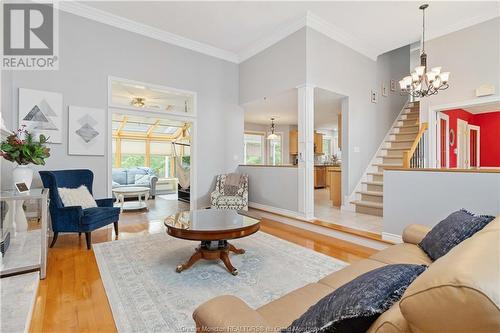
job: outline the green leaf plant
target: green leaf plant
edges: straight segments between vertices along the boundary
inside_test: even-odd
[[[19,165],[27,165],[31,164],[40,165],[45,165],[45,159],[50,156],[50,148],[45,146],[49,138],[42,134],[39,135],[38,141],[35,141],[32,134],[25,129],[25,124],[22,127],[10,135],[0,143],[0,155],[6,160],[17,163]]]

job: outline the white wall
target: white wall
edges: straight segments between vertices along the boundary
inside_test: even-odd
[[[399,91],[389,92],[389,96],[384,98],[381,94],[382,79],[388,84],[390,79],[397,80],[408,72],[409,64],[409,46],[403,47],[379,56],[377,62],[347,47],[312,29],[307,28],[307,82],[315,86],[348,96],[347,107],[347,112],[343,114],[343,163],[347,163],[348,174],[343,171],[343,181],[344,195],[351,193],[380,145],[407,98],[399,96]],[[377,105],[370,102],[370,93],[373,88],[379,92],[379,101]]]
[[[500,214],[500,173],[444,172],[406,171],[395,171],[385,170],[384,175],[384,209],[383,232],[400,236],[405,227],[410,224],[422,224],[432,227],[452,212],[464,208],[475,213],[492,215],[496,216]]]
[[[446,35],[426,42],[425,46],[428,59],[428,67],[442,66],[442,70],[451,72],[450,77],[449,88],[431,97],[421,99],[421,122],[428,121],[428,110],[430,106],[440,105],[475,99],[475,89],[484,84],[491,84],[496,86],[496,95],[500,97],[500,18],[496,18]]]
[[[238,172],[249,174],[249,202],[254,203],[287,211],[299,215],[298,210],[298,167],[277,167],[255,166],[238,166]]]
[[[282,135],[282,154],[283,152],[282,164],[291,164],[290,158],[289,151],[289,133],[291,128],[290,125],[275,125],[275,132]],[[266,133],[267,136],[270,133],[269,128],[270,130],[270,125],[257,124],[253,123],[245,122],[244,125],[244,131],[253,131]],[[267,148],[267,140],[266,142],[266,150]],[[267,155],[267,150],[266,153]]]
[[[109,75],[197,92],[199,121],[198,139],[198,191],[199,205],[208,204],[208,195],[214,183],[214,175],[235,169],[242,159],[243,151],[243,111],[238,105],[238,65],[96,22],[66,13],[60,12],[60,69],[56,71],[32,71],[2,72],[2,114],[10,128],[17,127],[18,87],[29,88],[59,92],[63,94],[63,124],[67,124],[67,105],[75,105],[106,109],[107,105],[107,84]],[[67,132],[63,128],[63,143],[50,145],[52,155],[47,161],[47,165],[38,169],[90,168],[95,174],[95,191],[97,197],[104,197],[106,193],[107,162],[104,156],[67,156]],[[10,186],[11,163],[2,163],[2,184],[4,188]]]
[[[254,56],[241,63],[239,67],[240,72],[239,89],[240,104],[244,104],[253,101],[261,99],[266,96],[274,96],[304,83],[306,78],[306,29],[303,28]]]

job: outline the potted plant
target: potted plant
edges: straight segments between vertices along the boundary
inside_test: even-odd
[[[16,163],[17,165],[13,172],[13,179],[14,183],[25,183],[29,189],[31,186],[33,175],[33,170],[27,165],[31,164],[40,165],[45,165],[45,159],[50,156],[50,149],[45,145],[49,139],[43,134],[39,135],[38,141],[35,141],[32,134],[26,130],[25,125],[24,125],[19,129],[10,135],[0,143],[1,156],[7,160]]]

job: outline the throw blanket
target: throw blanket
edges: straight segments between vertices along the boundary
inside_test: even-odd
[[[226,177],[224,185],[224,194],[227,196],[235,196],[237,193],[241,183],[243,179],[243,175],[235,173],[231,173],[227,175],[226,176]]]

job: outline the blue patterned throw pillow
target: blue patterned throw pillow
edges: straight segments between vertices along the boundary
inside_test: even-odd
[[[495,218],[494,216],[480,215],[482,216],[475,215],[463,209],[451,214],[431,229],[419,244],[423,251],[434,261],[447,254],[451,249],[476,233],[482,229]]]
[[[365,273],[340,287],[309,308],[301,317],[297,319],[287,328],[282,331],[288,333],[325,332],[333,332],[338,333],[343,332],[350,333],[365,332],[376,319],[381,314],[390,308],[394,303],[398,301],[408,287],[427,267],[422,265],[399,264],[385,266]]]

